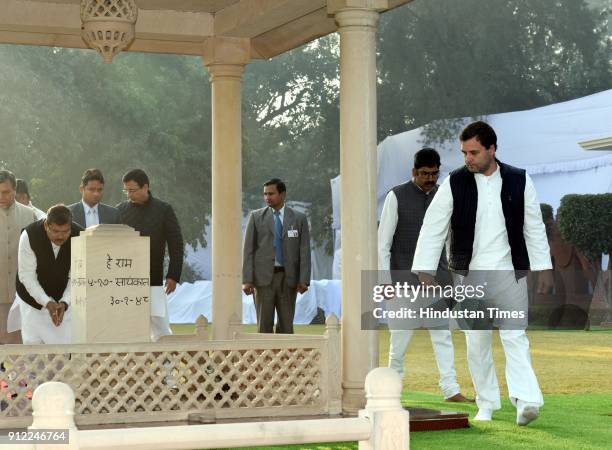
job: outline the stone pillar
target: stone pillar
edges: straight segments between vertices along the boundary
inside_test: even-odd
[[[150,313],[157,311],[151,303],[149,237],[143,236],[128,225],[108,224],[100,224],[81,232],[79,236],[72,238],[70,291],[72,316],[72,343],[117,343],[150,342]]]
[[[341,321],[343,409],[346,414],[356,414],[365,404],[364,382],[372,364],[372,335],[378,332],[361,330],[361,270],[377,270],[376,178],[377,174],[376,141],[376,69],[375,36],[379,13],[376,11],[387,7],[387,0],[328,0],[328,12],[335,16],[340,37],[340,158],[341,192],[342,262],[342,317]]]
[[[359,412],[359,416],[370,420],[372,425],[372,432],[368,441],[359,441],[359,450],[409,450],[409,412],[402,407],[401,403],[402,379],[392,368],[380,367],[373,370],[366,376],[365,389],[367,397],[367,403],[365,409]]]
[[[207,39],[204,45],[203,60],[210,74],[212,93],[211,99],[212,109],[212,236],[212,316],[213,339],[229,339],[228,326],[232,314],[242,318],[241,284],[242,280],[242,234],[241,230],[242,212],[242,184],[241,143],[242,137],[241,114],[241,92],[243,71],[250,58],[250,43],[248,39],[215,37]]]

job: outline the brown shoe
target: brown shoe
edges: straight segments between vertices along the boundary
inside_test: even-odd
[[[474,401],[476,400],[467,398],[460,393],[458,393],[451,397],[445,399],[446,402],[454,402],[471,403],[476,402]]]

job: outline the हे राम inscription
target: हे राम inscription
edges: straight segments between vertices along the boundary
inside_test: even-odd
[[[71,298],[74,306],[73,317],[73,342],[78,343],[103,342],[148,342],[150,338],[150,290],[149,265],[149,238],[141,236],[130,227],[123,225],[98,225],[81,232],[80,236],[72,239],[72,257]]]

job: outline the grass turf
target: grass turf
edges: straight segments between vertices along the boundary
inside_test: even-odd
[[[516,410],[507,399],[503,401],[502,410],[496,412],[492,422],[472,422],[469,429],[416,433],[411,433],[411,448],[416,449],[545,449],[612,449],[612,329],[588,331],[529,331],[532,359],[545,399],[540,418],[528,427],[518,427],[515,423]],[[403,401],[408,406],[469,412],[472,419],[476,412],[476,405],[450,404],[443,402],[437,386],[438,374],[428,333],[418,329],[412,340],[406,356]],[[473,390],[467,367],[464,336],[460,331],[453,334],[455,347],[455,363],[459,382],[465,394],[473,396]],[[242,450],[268,449],[285,450],[357,450],[357,443],[315,444],[268,447],[249,447]],[[507,394],[503,370],[505,362],[499,338],[495,332],[494,355],[502,396]],[[380,331],[380,365],[387,365],[389,336],[388,331]],[[320,334],[324,332],[324,326],[298,326],[295,333],[308,334]],[[193,333],[193,325],[176,325],[172,327],[176,333]],[[254,326],[247,326],[246,331],[254,332]]]
[[[492,422],[471,422],[471,428],[445,431],[411,433],[410,440],[411,448],[420,450],[439,449],[464,449],[468,450],[493,448],[497,450],[532,449],[610,449],[612,442],[612,393],[608,394],[568,394],[547,396],[541,417],[528,427],[519,427],[514,424],[516,411],[507,400],[503,401],[502,410],[496,412]],[[260,450],[264,449],[289,450],[357,450],[357,442],[351,443],[317,444],[268,447],[249,447],[242,450]],[[403,402],[408,405],[437,409],[449,407],[437,395],[419,392],[404,393]],[[472,418],[476,411],[476,406],[463,404],[453,405],[452,410],[468,412]]]

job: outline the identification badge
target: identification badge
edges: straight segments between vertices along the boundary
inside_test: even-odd
[[[298,236],[298,230],[297,230],[292,229],[288,230],[288,238],[297,238]]]

